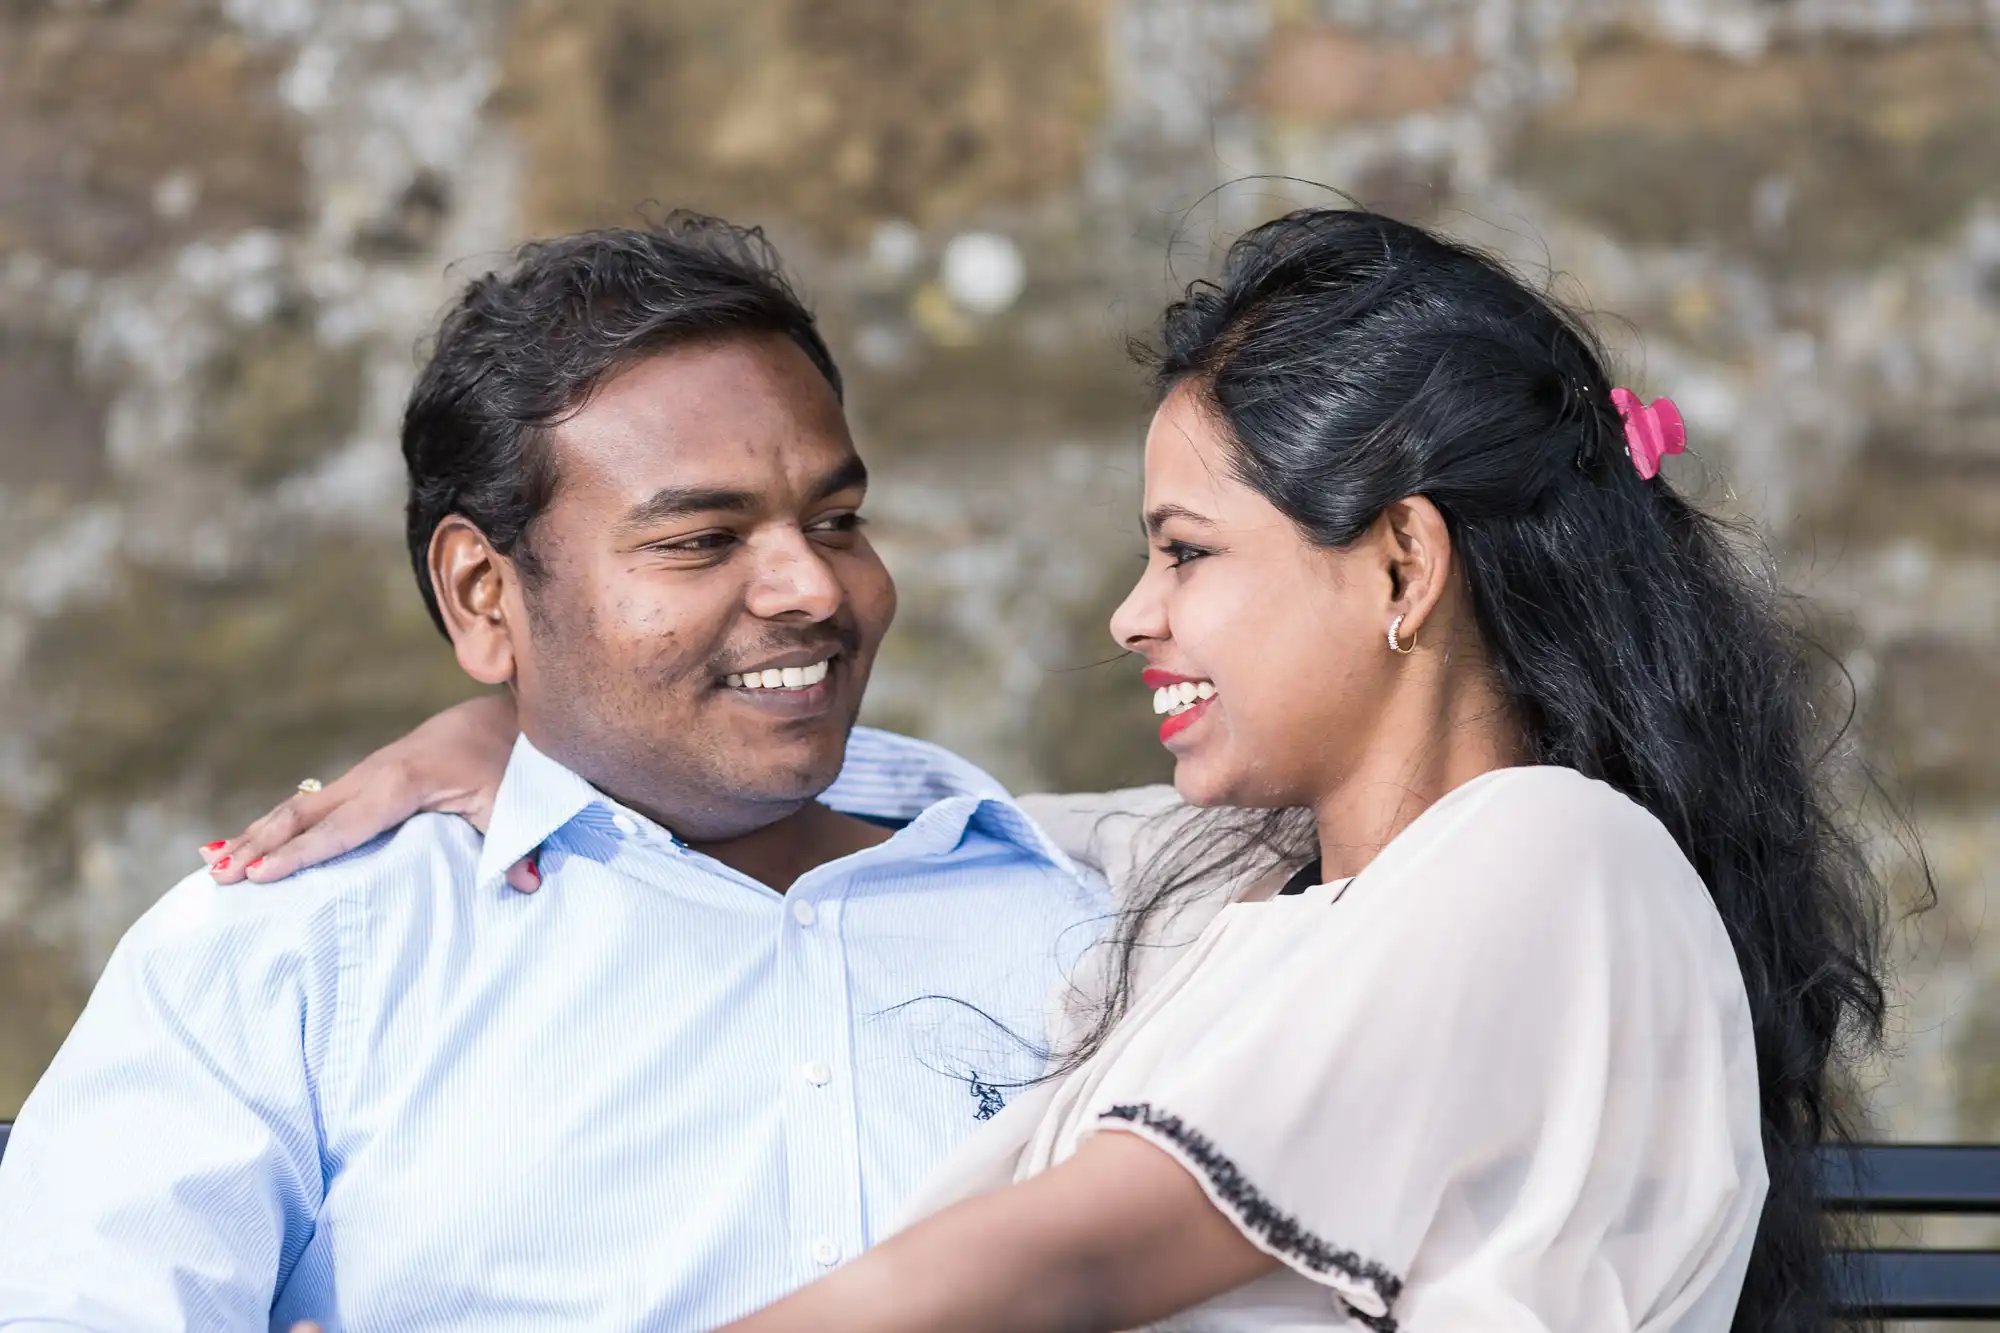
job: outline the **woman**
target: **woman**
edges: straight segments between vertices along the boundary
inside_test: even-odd
[[[1810,1181],[1813,1147],[1837,1127],[1832,1095],[1842,1038],[1879,1032],[1872,882],[1819,794],[1808,756],[1803,658],[1716,528],[1657,475],[1660,454],[1681,449],[1678,413],[1613,388],[1587,332],[1488,258],[1414,227],[1358,211],[1301,211],[1239,239],[1219,284],[1198,283],[1167,311],[1156,373],[1163,396],[1146,444],[1147,570],[1111,624],[1120,645],[1145,657],[1182,799],[1265,815],[1178,816],[1137,865],[1112,867],[1128,908],[1089,1005],[1066,1015],[1071,1039],[1049,1077],[972,1139],[919,1201],[925,1218],[830,1276],[733,1327],[744,1333],[838,1330],[1294,1329],[1794,1330],[1823,1327],[1822,1250]],[[445,724],[487,737],[369,763],[403,771],[410,804],[474,809],[497,781],[510,728],[488,706]],[[1237,895],[1246,852],[1288,852],[1296,839],[1318,856],[1275,896]],[[227,849],[239,863],[272,848],[268,828]]]

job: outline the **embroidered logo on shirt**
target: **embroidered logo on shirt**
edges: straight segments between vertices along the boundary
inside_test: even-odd
[[[969,1081],[969,1090],[978,1103],[974,1119],[981,1121],[991,1120],[1005,1106],[1005,1102],[999,1090],[994,1086],[981,1080],[975,1070]]]

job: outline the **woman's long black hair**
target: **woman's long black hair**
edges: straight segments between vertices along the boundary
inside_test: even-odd
[[[1808,646],[1787,625],[1773,582],[1664,479],[1642,480],[1627,456],[1601,349],[1579,320],[1487,256],[1418,227],[1359,210],[1303,210],[1251,230],[1231,246],[1220,281],[1195,283],[1166,312],[1154,365],[1161,392],[1186,384],[1201,393],[1231,433],[1236,471],[1319,545],[1338,548],[1358,539],[1390,502],[1422,494],[1444,515],[1470,594],[1486,656],[1539,764],[1567,766],[1616,787],[1663,822],[1708,887],[1735,947],[1753,1015],[1769,1188],[1734,1329],[1741,1333],[1789,1333],[1826,1327],[1826,1245],[1814,1194],[1815,1145],[1845,1136],[1842,1075],[1850,1058],[1880,1041],[1885,999],[1878,968],[1883,916],[1877,884],[1821,782]],[[1139,943],[1207,876],[1241,872],[1250,853],[1283,860],[1313,845],[1305,812],[1220,813],[1170,840],[1149,862],[1116,937],[1111,1002],[1072,1062],[1097,1044],[1127,1003]]]

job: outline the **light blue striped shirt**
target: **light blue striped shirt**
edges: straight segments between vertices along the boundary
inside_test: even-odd
[[[73,1033],[26,1104],[0,1172],[0,1329],[281,1329],[306,1316],[346,1329],[707,1329],[780,1296],[868,1245],[930,1166],[1039,1067],[1044,1003],[1110,910],[1103,884],[1072,865],[983,772],[933,746],[858,729],[829,806],[906,825],[885,843],[815,869],[782,896],[680,843],[521,740],[484,841],[460,820],[426,815],[356,852],[275,888],[184,880],[122,941]],[[538,845],[545,888],[527,897],[504,886],[506,866]]]

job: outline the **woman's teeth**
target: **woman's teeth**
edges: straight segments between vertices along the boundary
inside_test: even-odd
[[[1212,683],[1205,681],[1194,682],[1184,681],[1157,689],[1154,694],[1153,707],[1154,714],[1171,715],[1185,712],[1199,702],[1214,697],[1217,692]]]
[[[786,689],[795,690],[808,688],[824,680],[828,675],[830,664],[830,659],[802,667],[771,668],[762,671],[728,675],[724,678],[726,687],[752,690],[761,689]]]

